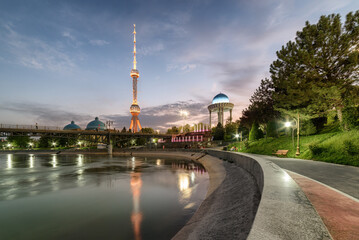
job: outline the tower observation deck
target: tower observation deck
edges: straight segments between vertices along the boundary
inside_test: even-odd
[[[136,51],[136,36],[135,23],[134,25],[134,33],[133,31],[134,37],[134,55],[133,68],[131,71],[130,76],[132,77],[133,81],[133,100],[132,104],[130,108],[130,112],[132,116],[131,121],[130,127],[129,129],[134,133],[138,132],[138,129],[141,130],[141,127],[140,122],[138,116],[140,113],[140,108],[138,104],[137,97],[137,80],[139,76],[139,71],[137,70]]]

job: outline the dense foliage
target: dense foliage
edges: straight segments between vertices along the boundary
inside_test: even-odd
[[[344,24],[339,14],[334,14],[326,16],[321,16],[318,22],[314,24],[306,22],[304,28],[296,33],[296,38],[283,46],[277,53],[277,58],[270,66],[270,79],[263,79],[251,98],[249,107],[243,110],[240,120],[240,127],[251,129],[255,121],[271,138],[277,136],[273,130],[274,125],[272,121],[281,121],[290,118],[300,122],[301,129],[300,133],[306,135],[314,134],[325,124],[332,124],[336,121],[340,122],[342,129],[349,130],[359,126],[359,49],[359,11],[347,14]]]
[[[342,112],[347,103],[346,99],[357,98],[358,96],[353,95],[359,81],[358,47],[359,33],[359,10],[355,13],[349,13],[344,24],[341,23],[340,15],[321,16],[317,24],[310,24],[308,21],[302,31],[298,31],[295,41],[290,41],[277,52],[278,59],[273,62],[270,67],[271,78],[274,88],[273,97],[275,108],[284,113],[293,116],[299,113],[303,116],[311,117],[324,115],[333,109],[337,110],[337,115],[340,122],[343,122]]]
[[[139,131],[142,133],[153,134],[155,131],[151,128],[147,127],[149,128],[143,128]]]
[[[30,137],[28,136],[9,136],[8,138],[7,136],[7,141],[13,145],[13,146],[17,147],[24,148],[28,147],[28,145],[30,141]]]
[[[180,131],[179,128],[178,128],[175,126],[173,126],[173,127],[167,130],[167,134],[179,134]]]
[[[225,129],[223,127],[221,123],[218,123],[216,127],[212,129],[213,140],[223,140],[224,138],[225,133]]]
[[[252,141],[257,140],[261,138],[263,138],[263,133],[261,129],[260,129],[258,124],[255,121],[252,126],[251,130],[249,134],[249,140]]]

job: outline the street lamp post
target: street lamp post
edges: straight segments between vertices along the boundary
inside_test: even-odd
[[[297,122],[296,120],[297,126],[297,143],[296,156],[299,156],[300,154],[300,146],[299,148],[300,141],[299,143],[300,133],[299,135],[300,131],[300,116],[298,111],[297,116]]]
[[[286,122],[285,125],[285,127],[289,128],[290,126],[291,130],[292,142],[293,149],[295,149],[294,138],[294,129],[296,129],[292,126],[291,122]]]
[[[110,131],[111,125],[113,125],[114,121],[108,121],[110,120],[106,121],[106,123],[108,131]]]
[[[299,156],[300,154],[300,116],[298,112],[297,114],[297,119],[293,118],[295,122],[297,131],[297,143],[296,152],[296,156]],[[294,127],[292,127],[292,138],[293,148],[295,147],[294,144]],[[285,122],[285,127],[291,127],[291,123],[289,122]]]

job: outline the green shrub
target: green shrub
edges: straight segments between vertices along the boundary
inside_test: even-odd
[[[359,107],[347,107],[343,109],[343,123],[350,129],[351,129],[355,128],[359,126]]]
[[[300,131],[301,135],[305,135],[306,136],[315,134],[317,132],[317,128],[316,127],[311,120],[307,120],[307,121],[302,122]]]
[[[247,141],[242,142],[244,143],[244,148],[247,149],[250,147],[249,144],[249,142]]]
[[[309,149],[313,156],[318,155],[320,155],[324,150],[324,148],[320,147],[317,143],[313,143],[309,145]]]
[[[358,146],[357,148],[351,141],[347,140],[346,139],[343,143],[345,152],[352,156],[358,154],[359,154]]]
[[[233,139],[232,135],[228,134],[225,134],[224,139],[225,141],[229,141],[233,140]]]

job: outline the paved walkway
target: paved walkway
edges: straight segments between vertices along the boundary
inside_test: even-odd
[[[305,193],[307,197],[313,205],[327,227],[334,240],[350,240],[359,239],[359,201],[353,200],[334,190],[311,179],[290,171],[288,173],[297,183]]]
[[[253,155],[260,156],[267,160],[269,160],[273,162],[282,168],[283,168],[310,178],[325,184],[329,186],[353,197],[359,200],[359,167],[355,167],[342,165],[334,164],[323,162],[309,160],[305,160],[289,158],[282,158],[260,155],[253,154]]]
[[[271,161],[283,169],[285,169],[292,178],[301,188],[314,207],[326,226],[334,240],[346,240],[359,239],[359,167],[354,167],[315,161],[289,158],[282,158],[252,154],[253,155]]]

